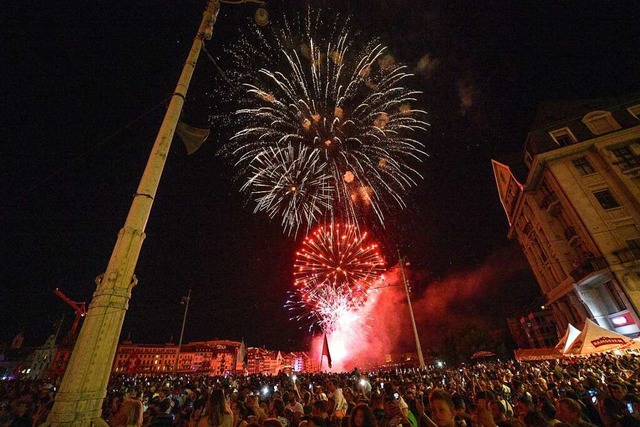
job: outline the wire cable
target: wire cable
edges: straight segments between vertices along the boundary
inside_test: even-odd
[[[161,106],[166,104],[168,100],[170,100],[171,96],[169,96],[134,119],[121,128],[109,135],[85,152],[77,156],[70,160],[70,163],[74,163],[83,161],[96,150],[109,142],[114,138],[122,133],[134,125]],[[30,192],[45,183],[51,180],[66,170],[68,170],[68,166],[64,166],[54,171],[47,176],[30,187],[27,191]]]

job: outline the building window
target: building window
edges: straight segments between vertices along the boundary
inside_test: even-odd
[[[640,166],[640,156],[635,154],[631,149],[630,145],[625,146],[610,150],[618,160],[612,164],[618,165],[622,171],[624,171],[635,168]]]
[[[603,208],[603,209],[607,210],[619,207],[620,204],[613,195],[609,189],[603,189],[605,190],[600,190],[593,193],[596,198]]]
[[[561,146],[567,146],[573,144],[577,142],[577,138],[573,134],[570,129],[565,127],[566,128],[559,129],[549,132],[549,133],[556,143]]]
[[[586,114],[582,120],[582,121],[589,129],[594,135],[599,135],[620,129],[621,127],[609,111],[596,111]]]
[[[636,105],[634,106],[628,107],[627,110],[633,117],[639,120],[640,120],[640,105]]]
[[[572,160],[572,162],[574,166],[581,174],[582,175],[588,175],[594,173],[595,173],[595,169],[589,161],[586,156],[584,157],[580,157]]]
[[[613,311],[608,314],[613,314],[613,313],[622,311],[626,309],[626,306],[622,300],[619,294],[614,287],[611,280],[603,285],[610,297],[614,305],[612,308]]]

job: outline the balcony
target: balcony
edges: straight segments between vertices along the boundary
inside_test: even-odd
[[[539,207],[554,216],[556,216],[559,214],[561,207],[560,201],[555,193],[550,193],[545,195],[542,200]]]
[[[606,260],[602,257],[598,257],[590,260],[587,260],[581,265],[572,271],[570,274],[573,278],[575,282],[579,282],[591,273],[608,267]]]
[[[570,246],[575,247],[580,243],[581,239],[581,238],[577,233],[574,227],[575,226],[568,226],[564,231],[564,235],[566,240],[569,242]]]
[[[614,255],[617,256],[621,263],[631,262],[640,259],[640,248],[625,248],[613,252]]]
[[[555,201],[557,201],[557,197],[555,193],[547,193],[543,198],[540,204],[540,208],[544,210],[546,210],[549,206],[549,205]]]

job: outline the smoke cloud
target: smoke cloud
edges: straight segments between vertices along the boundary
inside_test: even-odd
[[[523,286],[522,278],[528,267],[521,255],[509,248],[505,248],[490,255],[481,266],[474,269],[455,273],[443,278],[424,283],[428,277],[427,271],[413,270],[411,266],[405,268],[410,284],[412,305],[423,352],[428,353],[429,349],[439,344],[445,334],[455,328],[473,325],[480,328],[493,330],[507,325],[505,319],[511,307],[519,305],[518,299],[530,298],[531,291],[520,292]],[[385,362],[388,355],[394,353],[415,352],[415,340],[399,265],[388,271],[384,282],[373,288],[367,305],[340,325],[328,338],[334,371],[350,370],[357,366],[375,366]],[[320,355],[322,340],[314,344],[314,354]]]

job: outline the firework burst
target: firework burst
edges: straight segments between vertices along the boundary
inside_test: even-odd
[[[307,231],[322,217],[338,218],[356,224],[363,213],[371,209],[382,224],[390,201],[404,208],[403,194],[421,177],[414,165],[426,156],[421,142],[416,139],[416,133],[427,129],[426,112],[411,107],[419,93],[405,86],[410,76],[405,67],[395,65],[381,44],[373,41],[359,48],[346,20],[338,27],[321,29],[320,21],[340,21],[307,17],[303,22],[284,25],[268,37],[259,38],[264,50],[259,57],[267,62],[260,68],[241,76],[245,108],[239,109],[233,117],[234,125],[239,129],[222,150],[222,154],[232,158],[246,179],[243,190],[255,204],[255,211],[265,211],[272,218],[280,215],[286,232],[295,234],[301,229]],[[236,52],[236,60],[246,67],[248,62],[241,52]],[[257,55],[254,47],[250,52]]]
[[[299,320],[306,319],[328,332],[332,331],[339,319],[356,311],[367,301],[369,291],[372,285],[383,278],[384,262],[376,243],[370,242],[366,232],[359,233],[355,226],[336,223],[318,228],[305,238],[301,249],[297,252],[294,267],[294,283],[295,287],[294,298],[287,304],[291,307],[303,308],[305,314],[298,316]]]

